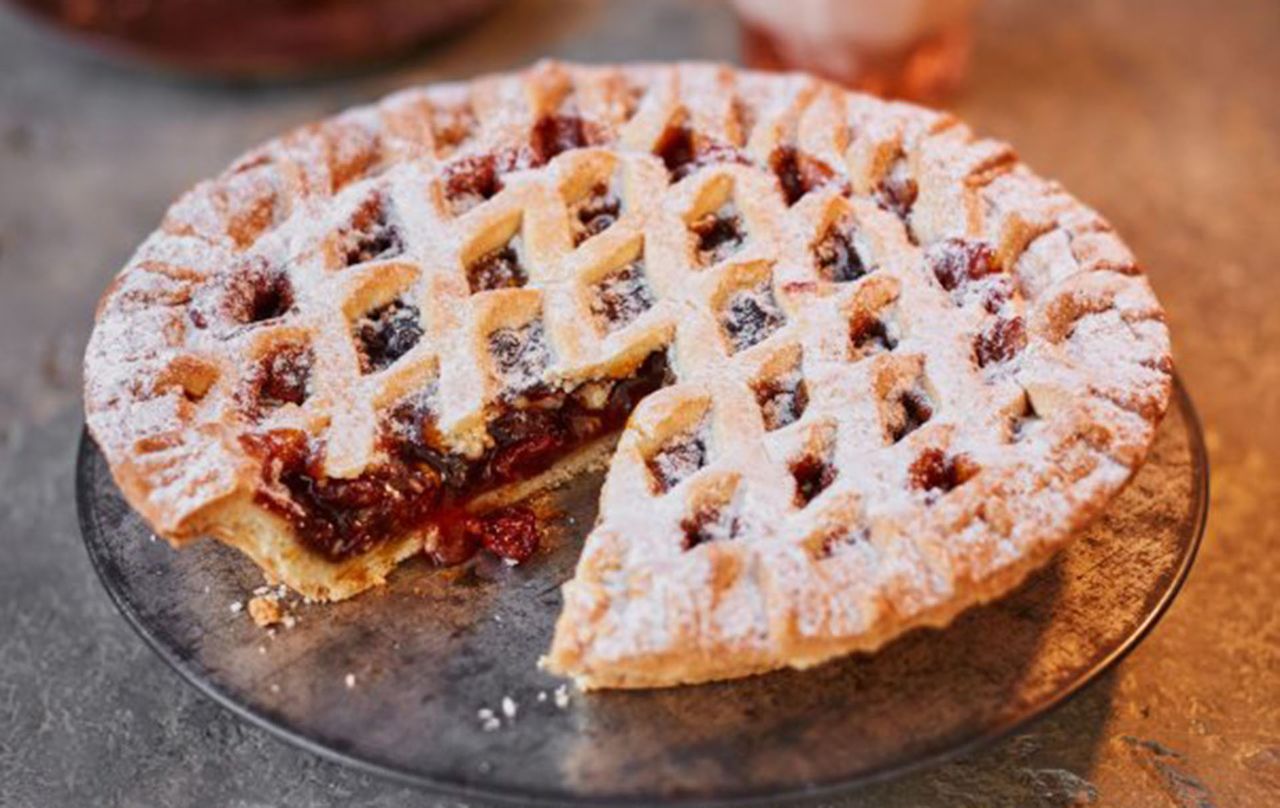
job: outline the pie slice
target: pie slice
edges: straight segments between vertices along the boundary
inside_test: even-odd
[[[381,582],[398,561],[425,551],[445,564],[465,560],[479,545],[519,562],[536,552],[536,524],[513,501],[607,457],[608,478],[545,664],[588,688],[658,686],[723,679],[875,648],[914,626],[945,624],[963,609],[1006,593],[1100,513],[1142,460],[1169,399],[1172,367],[1162,311],[1130,253],[1100,216],[1020,164],[1006,144],[978,138],[951,116],[855,94],[805,76],[761,74],[706,64],[596,67],[543,63],[523,72],[407,91],[267,143],[180,198],[104,295],[86,357],[87,422],[130,503],[174,545],[208,534],[242,550],[275,579],[316,600],[344,599]]]

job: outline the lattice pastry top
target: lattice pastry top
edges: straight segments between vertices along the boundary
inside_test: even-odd
[[[1008,145],[979,138],[951,116],[855,94],[805,76],[761,74],[702,64],[591,68],[544,62],[524,72],[406,91],[265,144],[178,200],[104,296],[86,358],[87,421],[132,506],[175,543],[208,533],[241,548],[272,574],[314,598],[342,598],[379,581],[397,560],[440,541],[435,525],[447,503],[528,474],[627,420],[546,664],[589,687],[661,685],[735,676],[873,647],[913,626],[945,623],[961,609],[1006,592],[1099,512],[1142,460],[1170,395],[1171,363],[1162,312],[1130,253],[1098,215],[1018,162]]]

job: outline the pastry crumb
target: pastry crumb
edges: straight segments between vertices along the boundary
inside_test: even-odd
[[[347,673],[344,680],[347,689],[354,689],[356,682],[356,676],[352,673]]]
[[[258,595],[250,600],[248,604],[248,611],[256,625],[262,628],[267,628],[282,622],[284,613],[278,600],[271,596]]]
[[[504,696],[501,703],[501,708],[504,715],[509,719],[514,719],[517,713],[517,704],[510,696]]]
[[[554,692],[554,700],[557,707],[564,710],[569,704],[569,695],[567,686],[562,684],[558,686]]]
[[[297,617],[287,610],[288,604],[283,600],[287,591],[283,587],[277,588],[267,585],[263,585],[253,589],[253,596],[247,602],[247,611],[257,626],[267,630],[268,635],[275,637],[275,626],[282,626],[287,629],[293,628],[298,621]],[[232,609],[233,613],[238,613],[244,607],[233,604]]]
[[[240,600],[236,600],[229,605],[229,609],[232,614],[238,614],[244,609],[244,605]]]
[[[477,716],[481,723],[482,730],[488,732],[497,730],[501,724],[500,719],[498,719],[490,708],[480,708],[477,712]]]

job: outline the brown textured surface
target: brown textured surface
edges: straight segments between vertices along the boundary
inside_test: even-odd
[[[1269,805],[1280,786],[1280,640],[1273,595],[1280,572],[1280,477],[1269,463],[1280,452],[1279,239],[1274,222],[1280,187],[1280,6],[1270,2],[1099,2],[1083,4],[990,2],[983,15],[972,83],[954,106],[978,129],[1011,141],[1034,168],[1056,177],[1111,219],[1146,266],[1170,318],[1179,369],[1205,420],[1214,479],[1208,536],[1188,585],[1162,624],[1118,670],[1026,733],[978,755],[863,793],[841,806],[1060,806],[1080,798],[1120,806]],[[718,6],[665,3],[567,4],[517,3],[465,39],[390,73],[336,83],[261,90],[190,86],[102,66],[6,17],[0,20],[0,378],[0,623],[0,803],[22,805],[224,805],[422,804],[421,796],[317,761],[241,724],[182,684],[128,631],[95,583],[77,535],[71,501],[71,457],[79,426],[78,363],[96,295],[176,192],[275,131],[411,82],[513,65],[547,53],[572,59],[735,55],[736,41]]]

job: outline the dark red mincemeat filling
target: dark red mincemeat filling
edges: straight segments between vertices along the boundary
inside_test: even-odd
[[[258,502],[289,521],[303,545],[330,560],[338,561],[366,553],[392,538],[434,524],[441,530],[434,558],[444,564],[462,563],[482,547],[516,563],[527,559],[537,550],[538,530],[531,511],[518,505],[478,516],[465,511],[466,503],[481,493],[508,482],[532,477],[592,439],[618,430],[641,399],[671,381],[666,352],[655,352],[628,378],[615,381],[602,405],[591,408],[575,391],[526,390],[517,402],[508,403],[487,427],[493,445],[478,458],[468,458],[443,449],[430,407],[410,402],[395,408],[381,438],[388,460],[353,479],[336,479],[323,476],[323,448],[313,444],[302,430],[281,429],[243,438],[249,451],[262,459],[264,486],[257,496]]]

